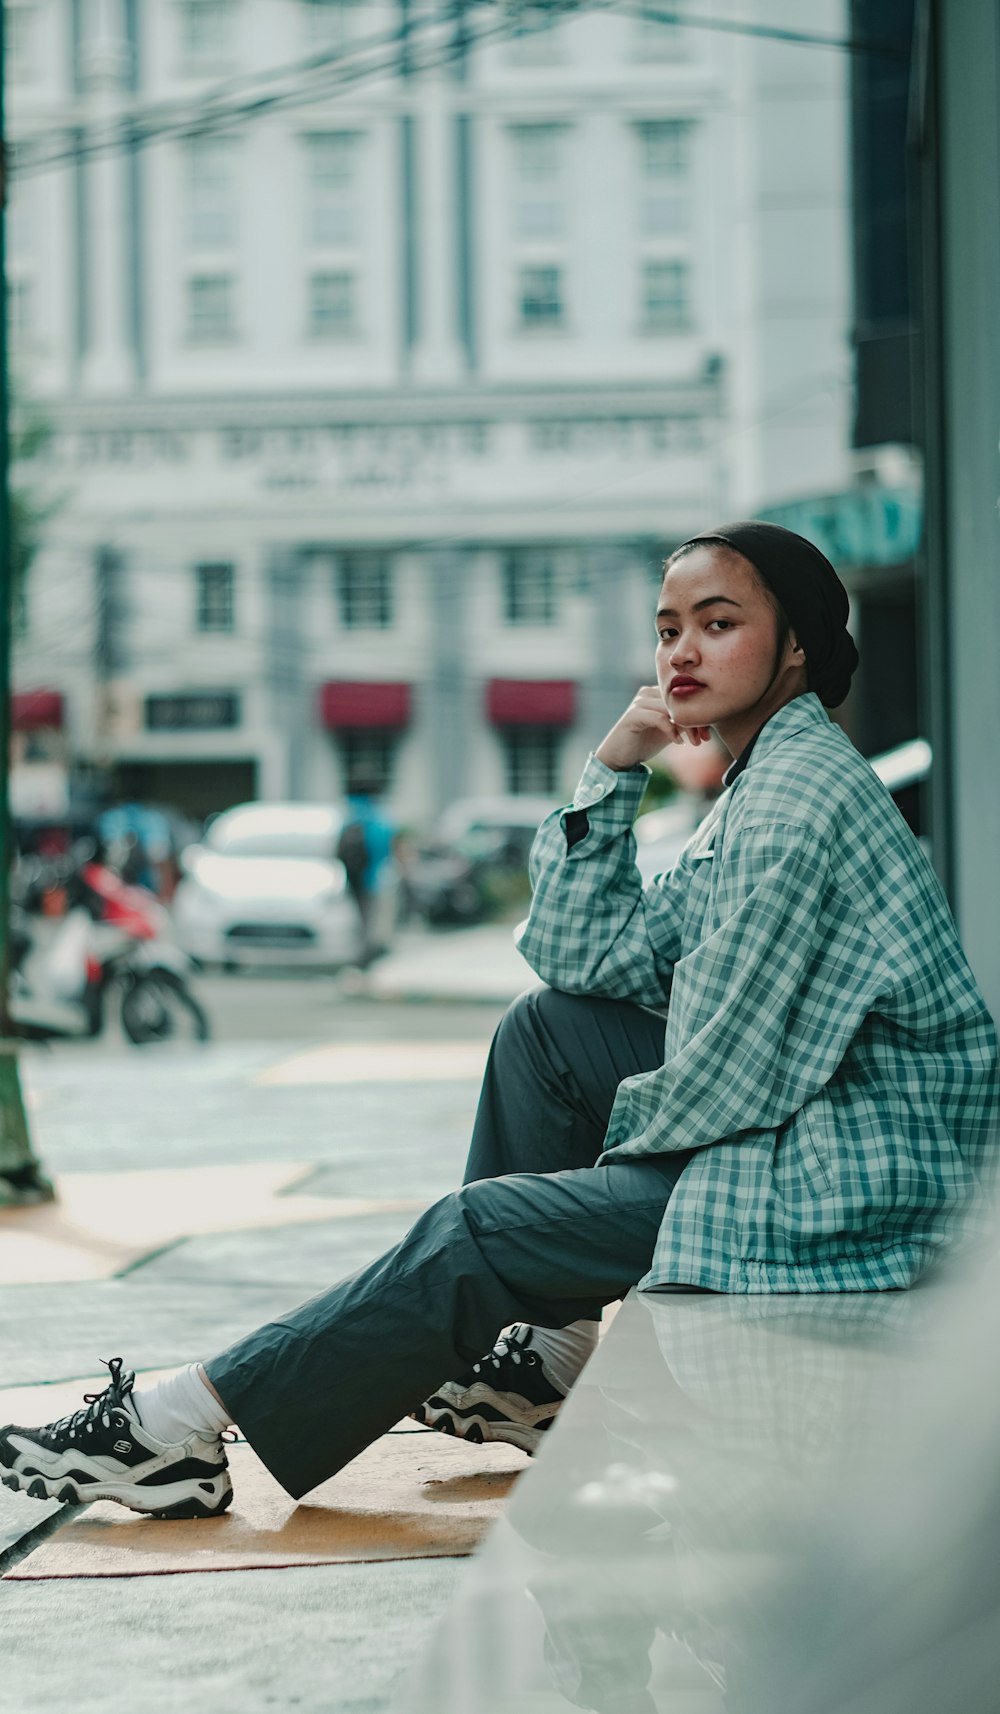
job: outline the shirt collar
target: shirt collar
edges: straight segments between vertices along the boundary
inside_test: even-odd
[[[784,705],[760,727],[723,775],[722,784],[727,789],[746,769],[759,744],[761,753],[768,751],[777,743],[812,725],[829,723],[829,718],[815,693],[806,692]]]

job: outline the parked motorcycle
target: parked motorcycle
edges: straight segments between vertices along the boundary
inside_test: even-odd
[[[10,1008],[15,1031],[31,1040],[99,1035],[105,1024],[109,994],[119,997],[122,1032],[136,1045],[179,1039],[206,1041],[210,1033],[208,1018],[188,985],[194,965],[172,939],[169,914],[151,892],[126,882],[97,857],[91,843],[64,858],[26,860],[16,867],[12,881],[10,953]],[[64,888],[68,909],[46,945],[33,915],[42,897]]]

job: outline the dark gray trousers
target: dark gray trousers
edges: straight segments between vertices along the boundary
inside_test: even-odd
[[[554,1328],[599,1315],[602,1306],[622,1296],[649,1268],[665,1205],[689,1153],[596,1166],[617,1087],[624,1078],[662,1064],[664,1020],[638,1007],[541,988],[520,997],[505,1014],[491,1048],[463,1187],[430,1207],[401,1242],[369,1266],[280,1319],[260,1328],[205,1364],[206,1372],[244,1435],[284,1488],[296,1499],[337,1471],[445,1381],[458,1375],[491,1348],[501,1329],[517,1319]]]

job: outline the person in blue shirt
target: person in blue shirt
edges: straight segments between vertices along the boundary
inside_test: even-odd
[[[344,865],[349,889],[358,909],[361,931],[360,968],[365,969],[388,949],[392,935],[396,895],[395,828],[380,809],[375,788],[367,783],[357,783],[347,797],[348,811],[336,853]]]

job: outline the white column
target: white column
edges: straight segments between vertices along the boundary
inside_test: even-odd
[[[411,375],[421,383],[453,384],[464,376],[464,359],[459,340],[457,291],[458,267],[456,217],[457,176],[451,91],[438,80],[427,80],[413,107],[416,117],[416,261],[418,288],[418,337],[411,355]]]
[[[125,156],[120,150],[86,161],[87,199],[86,263],[89,273],[89,335],[83,361],[82,378],[85,391],[112,394],[128,390],[135,383],[134,357],[129,336],[127,294]],[[122,115],[130,68],[122,0],[86,0],[83,12],[80,76],[86,102],[86,122],[103,130]]]

